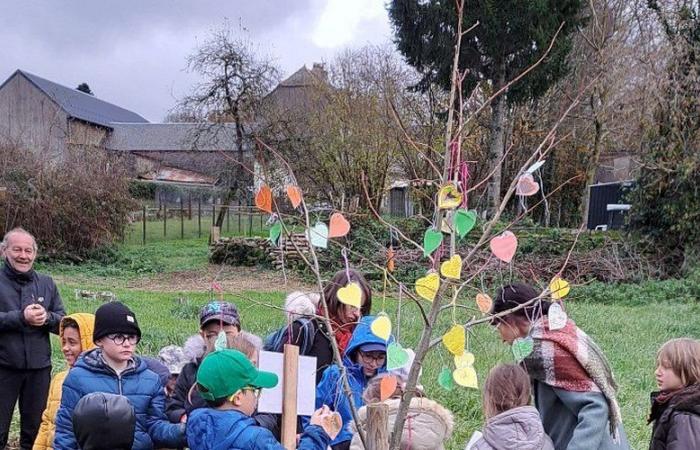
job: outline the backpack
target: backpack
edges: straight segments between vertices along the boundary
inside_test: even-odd
[[[299,355],[307,355],[311,352],[316,332],[316,327],[312,319],[305,317],[296,319],[291,325],[284,326],[267,336],[264,341],[263,350],[281,353],[283,352],[284,345],[290,341],[289,336],[289,330],[293,329],[294,324],[300,325],[298,337],[293,336],[292,343],[299,345]]]

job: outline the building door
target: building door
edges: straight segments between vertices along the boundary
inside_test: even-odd
[[[396,217],[406,217],[406,188],[394,188],[390,190],[390,215]]]

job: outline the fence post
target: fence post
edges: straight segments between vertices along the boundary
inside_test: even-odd
[[[192,219],[192,195],[190,191],[188,194],[188,220],[191,221]]]
[[[182,196],[180,196],[180,209],[181,235],[181,239],[184,239],[184,200]]]
[[[163,228],[164,238],[167,238],[167,205],[165,202],[163,205],[163,217],[164,219],[163,224]]]
[[[229,201],[226,212],[226,229],[227,233],[230,232],[230,203]]]
[[[240,202],[240,197],[238,200],[237,214],[238,224],[238,235],[242,235],[241,229],[242,229],[241,217]]]
[[[216,199],[214,198],[212,202],[212,226],[214,226],[216,222]]]
[[[199,196],[198,199],[198,237],[201,238],[201,217],[202,213],[201,206],[201,196]]]
[[[263,229],[264,221],[263,222],[264,215],[262,214],[260,214],[260,231],[264,230]]]
[[[142,245],[146,245],[146,227],[147,213],[147,209],[146,205],[143,205],[142,229],[143,233],[142,240]]]
[[[367,450],[389,450],[388,416],[388,405],[381,403],[374,403],[367,406],[367,429],[366,438]]]

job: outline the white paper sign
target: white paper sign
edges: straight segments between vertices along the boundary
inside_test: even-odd
[[[259,369],[270,372],[276,373],[279,377],[279,381],[276,387],[271,389],[263,389],[258,404],[258,412],[280,414],[282,414],[283,384],[284,377],[283,364],[283,354],[275,352],[261,351],[259,355]],[[316,388],[316,357],[304,356],[299,356],[299,362],[297,392],[297,414],[304,416],[311,416],[315,410]]]

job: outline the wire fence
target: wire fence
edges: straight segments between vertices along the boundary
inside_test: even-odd
[[[162,204],[158,207],[144,205],[141,210],[132,212],[130,216],[131,222],[126,232],[124,242],[132,244],[145,244],[149,242],[170,240],[208,237],[222,209],[226,209],[224,218],[220,231],[220,236],[247,236],[262,235],[267,232],[265,224],[270,216],[262,212],[253,206],[230,205],[227,209],[224,205],[186,202],[182,201],[178,204]]]

